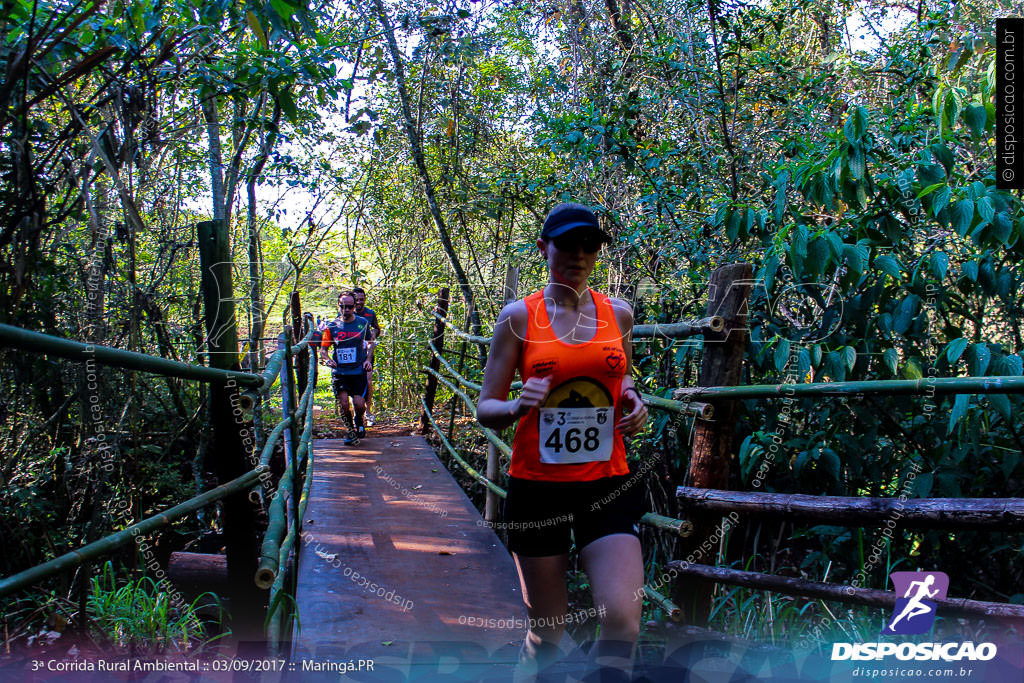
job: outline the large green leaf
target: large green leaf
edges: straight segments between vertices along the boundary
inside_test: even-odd
[[[774,353],[774,364],[777,371],[781,373],[789,360],[790,346],[790,341],[782,338],[776,346]]]
[[[875,258],[874,265],[875,268],[887,274],[897,282],[901,281],[901,266],[896,258],[888,254],[884,254]]]
[[[268,42],[265,34],[257,16],[251,11],[246,11],[246,18],[248,25],[260,44],[264,49],[268,48]]]
[[[958,394],[955,399],[947,431],[947,434],[952,434],[958,422],[963,418],[966,413],[971,395],[969,394]]]
[[[951,228],[956,231],[959,236],[965,236],[973,220],[975,207],[974,202],[970,199],[963,199],[952,204],[951,209]]]
[[[944,181],[940,181],[929,185],[923,189],[917,194],[917,198],[922,198],[929,195],[943,187],[948,187]]]
[[[940,162],[944,168],[947,174],[952,172],[954,161],[954,157],[952,151],[944,144],[940,142],[932,144],[929,148],[936,160]]]
[[[982,196],[977,199],[976,204],[977,211],[985,221],[991,222],[995,216],[995,211],[991,197],[987,196]]]
[[[838,351],[830,351],[826,357],[826,368],[828,372],[832,377],[834,381],[845,381],[846,375],[846,366],[841,355]]]
[[[810,356],[807,348],[801,348],[798,353],[797,364],[797,368],[798,382],[806,382],[808,374],[810,370]]]
[[[943,167],[938,164],[924,163],[917,166],[917,178],[922,187],[928,188],[941,183],[945,181],[945,173]]]
[[[945,350],[945,354],[948,361],[951,365],[956,363],[970,342],[966,339],[961,337],[953,340],[948,343]]]
[[[982,105],[973,104],[967,106],[963,112],[962,118],[970,131],[973,138],[980,138],[986,127],[987,119],[987,113],[986,108]]]
[[[921,498],[928,497],[933,486],[933,474],[930,472],[924,472],[916,476],[914,480],[914,487],[916,496]]]
[[[896,333],[901,334],[905,333],[909,328],[918,311],[918,306],[920,302],[920,297],[915,294],[911,294],[904,298],[898,307],[893,318],[893,329]]]
[[[741,213],[737,210],[730,210],[726,226],[726,236],[727,240],[732,241],[738,237],[741,219]]]
[[[951,188],[947,185],[943,185],[932,195],[931,202],[931,212],[933,216],[938,217],[941,212],[948,205],[951,194]]]
[[[1005,212],[1001,211],[995,214],[991,222],[991,234],[997,241],[1004,245],[1008,243],[1014,227],[1011,217]]]
[[[849,143],[854,144],[858,142],[864,135],[867,130],[869,118],[868,111],[862,106],[856,106],[850,112],[844,125],[844,135]]]
[[[940,281],[945,279],[946,273],[948,272],[949,262],[948,256],[943,251],[937,251],[932,253],[930,260],[930,266],[933,273]]]
[[[863,274],[864,270],[866,266],[869,249],[867,245],[855,245],[845,244],[843,248],[843,256],[851,270],[859,275]]]
[[[842,259],[844,251],[844,245],[842,237],[838,233],[832,232],[828,232],[825,236],[831,249],[833,258],[837,263]]]
[[[779,175],[775,182],[776,191],[773,206],[773,216],[776,226],[781,227],[787,204],[786,190],[788,181],[788,174],[784,173]]]
[[[968,356],[968,371],[971,376],[984,376],[989,366],[991,359],[991,353],[987,344],[983,343],[972,344],[971,351]]]
[[[852,371],[856,363],[857,355],[856,350],[850,346],[845,346],[841,351],[847,370]]]
[[[922,378],[923,374],[920,365],[913,359],[909,359],[905,365],[903,370],[903,374],[906,379],[917,380]]]
[[[890,371],[892,375],[896,375],[898,370],[898,363],[899,359],[898,352],[893,348],[888,348],[883,353],[883,360]]]
[[[805,264],[806,272],[817,275],[824,272],[828,264],[830,252],[830,248],[827,240],[822,238],[814,238],[808,245],[807,251],[808,253]]]
[[[1007,395],[1003,394],[987,394],[986,397],[989,402],[1008,424],[1012,424],[1013,414],[1011,403]]]
[[[847,151],[848,163],[851,175],[855,179],[859,180],[863,179],[866,171],[866,164],[863,152],[859,144],[851,143]]]
[[[277,100],[281,107],[281,110],[293,125],[298,123],[298,111],[294,100],[290,92],[286,89],[282,89],[277,95]]]

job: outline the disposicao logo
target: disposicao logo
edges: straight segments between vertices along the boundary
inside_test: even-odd
[[[936,614],[936,600],[946,599],[949,583],[948,575],[939,571],[924,572],[894,572],[890,574],[897,597],[893,611],[882,631],[882,635],[910,635],[928,633],[933,626]],[[997,655],[996,645],[988,642],[976,644],[969,641],[965,642],[927,643],[891,642],[833,643],[831,660],[880,660],[893,655],[899,660],[938,661],[988,661]]]
[[[894,572],[890,574],[896,594],[904,597],[897,597],[891,620],[882,632],[885,635],[898,634],[902,635],[921,634],[928,632],[934,623],[936,610],[936,600],[946,599],[949,583],[948,575],[940,571],[924,572],[907,572]]]

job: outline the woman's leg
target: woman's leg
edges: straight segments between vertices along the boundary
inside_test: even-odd
[[[568,565],[568,554],[534,557],[524,556],[513,553],[520,579],[523,596],[531,625],[527,633],[523,651],[527,660],[533,660],[540,669],[558,657],[557,645],[564,631],[567,600],[566,572]]]
[[[630,534],[618,533],[601,537],[587,544],[582,550],[580,555],[584,570],[590,581],[594,606],[597,610],[601,626],[598,642],[594,644],[593,658],[599,666],[620,669],[628,675],[632,665],[633,653],[639,634],[642,604],[636,597],[642,590],[644,579],[643,559],[639,538]]]

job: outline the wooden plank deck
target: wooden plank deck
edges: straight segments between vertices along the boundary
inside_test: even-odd
[[[353,448],[336,439],[314,440],[314,477],[304,522],[298,571],[297,604],[300,626],[294,640],[293,660],[301,670],[303,661],[323,662],[374,659],[377,672],[390,664],[408,675],[409,662],[441,665],[441,658],[454,656],[466,666],[472,661],[499,667],[514,660],[525,632],[523,625],[513,626],[512,619],[526,620],[517,573],[512,559],[492,529],[483,524],[480,515],[422,437],[369,437]],[[488,628],[474,625],[485,619],[506,620]]]

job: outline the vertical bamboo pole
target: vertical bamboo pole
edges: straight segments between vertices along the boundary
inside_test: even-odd
[[[238,342],[233,294],[230,237],[227,225],[221,220],[199,222],[197,226],[209,365],[218,369],[239,370]],[[238,641],[252,643],[264,640],[262,626],[265,614],[265,594],[256,587],[253,581],[258,553],[254,516],[246,492],[242,491],[222,500],[223,524],[229,582],[226,592],[230,602],[230,626]],[[224,382],[212,382],[209,387],[209,423],[212,431],[210,452],[218,454],[213,463],[218,483],[223,484],[252,469],[243,442],[243,433],[252,429],[252,423],[236,420],[233,403],[238,404],[238,386]]]
[[[705,333],[701,368],[698,386],[738,385],[740,379],[747,338],[747,302],[752,282],[752,266],[746,262],[721,266],[711,274],[706,316],[718,315],[723,317],[725,325],[721,333]],[[735,401],[711,401],[715,411],[711,422],[696,417],[691,457],[686,478],[689,486],[703,488],[728,489],[729,461],[734,430]],[[673,598],[688,613],[694,624],[706,624],[709,614],[714,583],[687,576],[686,582],[676,583]],[[714,564],[713,550],[701,553],[699,547],[717,531],[713,518],[695,518],[694,533],[680,544],[682,560],[693,554],[695,563]]]
[[[453,394],[451,401],[450,417],[448,427],[448,438],[450,442],[453,438],[454,422],[457,407],[461,405],[461,401]],[[465,359],[467,347],[467,340],[463,339],[460,346],[460,351],[457,370],[460,375],[464,374]],[[472,313],[472,309],[467,311],[463,331],[468,333],[471,328]]]
[[[428,373],[427,385],[424,394],[424,399],[427,409],[432,411],[437,387],[437,379]],[[432,342],[439,351],[443,350],[444,332],[444,321],[435,318],[433,327]],[[439,291],[436,308],[441,317],[447,318],[449,302],[449,287],[444,287]],[[421,414],[419,433],[424,434],[428,433],[430,427],[426,411]],[[440,361],[432,355],[428,366],[436,372],[440,372]]]
[[[297,504],[300,490],[298,472],[298,464],[296,460],[299,436],[302,430],[295,420],[295,414],[297,403],[294,381],[294,369],[291,351],[291,341],[292,335],[290,326],[285,326],[283,331],[278,338],[278,348],[285,350],[284,362],[281,367],[280,378],[283,418],[290,421],[284,430],[283,443],[286,461],[292,472],[292,487],[288,508],[297,523]]]
[[[292,336],[291,343],[294,344],[300,341],[304,334],[302,309],[299,292],[294,290],[291,294],[290,308],[292,316]],[[308,350],[302,352],[297,356],[295,366],[295,373],[297,384],[297,395],[303,395],[307,385],[308,365],[309,361]]]
[[[517,300],[519,267],[508,266],[503,289],[503,302],[505,306]],[[500,474],[498,449],[488,440],[488,450],[486,472],[486,477],[489,481],[496,482]],[[485,505],[485,520],[491,522],[498,521],[499,498],[495,492],[487,487]]]

